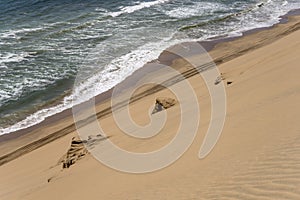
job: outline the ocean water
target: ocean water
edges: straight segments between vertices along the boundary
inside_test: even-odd
[[[286,14],[289,10],[300,8],[300,0],[156,0],[84,0],[0,0],[0,135],[28,127],[40,122],[47,117],[71,107],[75,104],[86,100],[109,89],[123,80],[146,63],[157,58],[163,50],[172,45],[188,40],[206,40],[217,36],[228,37],[240,35],[244,31],[260,27],[270,26],[278,22],[280,16]],[[96,67],[99,73],[93,74],[77,88],[73,88],[74,80],[79,69],[90,66]]]

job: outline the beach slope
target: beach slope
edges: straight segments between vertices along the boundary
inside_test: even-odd
[[[76,146],[76,162],[68,168],[64,168],[62,163],[70,152],[70,145],[72,138],[76,136],[76,131],[67,134],[0,166],[0,200],[23,199],[65,199],[210,199],[300,199],[300,127],[299,123],[300,115],[300,83],[299,79],[300,69],[300,28],[290,29],[281,34],[283,25],[274,29],[267,30],[246,36],[238,40],[220,44],[211,51],[212,58],[219,58],[218,66],[223,76],[223,81],[226,86],[227,102],[226,122],[219,141],[211,153],[204,159],[199,159],[198,154],[210,121],[210,96],[203,80],[200,75],[191,76],[187,79],[195,89],[201,110],[201,120],[197,135],[191,146],[178,161],[166,168],[152,173],[140,174],[130,174],[116,171],[103,165],[86,152],[75,142],[71,143]],[[137,140],[124,135],[116,125],[112,116],[108,114],[104,117],[99,119],[100,124],[114,143],[127,150],[137,152],[144,152],[153,151],[162,147],[172,140],[177,129],[180,118],[179,104],[167,109],[168,119],[160,135],[147,140]],[[171,91],[167,88],[142,97],[130,105],[131,114],[138,124],[144,125],[149,122],[148,111],[158,97],[173,97]],[[237,55],[233,47],[247,49]],[[295,17],[292,22],[299,27],[299,17]],[[183,87],[181,81],[169,87]],[[184,65],[183,61],[178,60],[172,65]],[[263,36],[270,39],[262,40]],[[55,127],[64,127],[62,124]],[[22,144],[22,139],[17,142]]]

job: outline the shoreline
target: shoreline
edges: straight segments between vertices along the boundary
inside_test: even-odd
[[[0,166],[12,160],[36,149],[46,144],[64,136],[76,130],[72,117],[72,109],[68,109],[49,117],[42,122],[28,128],[0,136]],[[294,17],[300,14],[300,9],[289,11],[293,14],[283,16],[281,22],[270,27],[268,27],[250,30],[245,32],[242,36],[230,38],[221,38],[211,42],[213,43],[206,43],[206,49],[210,48],[209,53],[217,65],[228,61],[238,57],[258,48],[271,43],[276,40],[299,29],[300,27],[300,22],[294,22]],[[143,73],[153,70],[145,67],[143,67],[136,71],[119,84],[124,84],[125,81],[129,84],[137,78],[140,78]],[[104,104],[109,98],[113,88],[108,91],[101,94],[95,97],[96,105]],[[7,143],[26,137],[28,136],[27,143],[16,145],[14,150],[10,150],[6,147],[2,148]],[[160,62],[168,64],[176,62],[177,58],[172,57],[172,55],[167,55],[165,50],[160,57]],[[240,49],[238,43],[243,40],[249,40],[249,37],[256,37],[257,42],[248,42],[253,45]],[[102,118],[110,113],[110,107],[108,107],[97,113],[97,119]],[[222,49],[232,48],[230,52],[226,54],[222,53]],[[46,133],[48,127],[54,127],[55,132]],[[159,91],[159,87],[158,90],[151,89],[145,92],[151,94]],[[278,31],[275,35],[268,37],[269,32],[275,32]],[[194,75],[189,71],[185,71],[186,74],[191,74],[189,77]],[[135,100],[145,97],[143,95]],[[47,129],[42,131],[38,131],[46,128]],[[64,125],[63,121],[67,122]]]
[[[218,66],[199,74],[195,70],[203,70],[212,63],[210,59],[202,59],[208,54],[194,53],[200,48],[195,42],[182,44],[187,50],[181,59],[175,59],[170,66],[182,73],[183,77],[172,73],[153,62],[146,67],[159,69],[145,76],[142,83],[155,82],[138,88],[131,96],[133,101],[127,106],[122,106],[125,96],[131,91],[121,91],[120,96],[111,100],[120,100],[116,106],[118,115],[108,114],[100,117],[110,105],[110,100],[92,107],[100,118],[89,123],[88,118],[91,114],[89,109],[79,110],[79,116],[73,117],[78,121],[83,119],[76,130],[70,133],[73,119],[69,117],[15,139],[0,144],[0,152],[10,151],[19,146],[29,145],[22,150],[18,150],[6,157],[6,161],[19,157],[0,166],[0,198],[4,200],[18,199],[43,200],[62,199],[66,200],[83,199],[141,199],[145,200],[162,199],[252,199],[279,200],[283,199],[300,200],[300,127],[299,122],[300,94],[299,69],[300,57],[300,15],[291,17],[288,24],[280,24],[271,29],[265,30],[224,43],[218,44],[210,53],[211,57],[219,62]],[[225,86],[226,118],[216,145],[205,158],[199,156],[210,130],[220,118],[221,109],[217,107],[225,103],[219,92],[216,103],[212,90]],[[107,143],[111,143],[125,151],[147,156],[153,152],[162,155],[156,159],[148,156],[146,160],[132,160],[130,156],[113,150]],[[176,102],[165,111],[149,116],[157,101]],[[163,150],[175,141],[181,145],[170,148],[170,155],[163,155]],[[182,155],[173,161],[172,157],[181,147],[186,147]],[[119,166],[107,164],[106,161],[117,161]],[[182,47],[174,46],[169,52],[176,52]],[[107,160],[99,159],[99,154],[104,155]],[[166,166],[164,162],[171,159],[172,163]],[[163,82],[164,88],[156,87]],[[127,170],[130,166],[138,170]],[[187,139],[191,134],[195,134],[193,138]],[[164,124],[157,125],[156,120]],[[155,165],[162,168],[151,168]],[[190,144],[184,144],[189,139]]]
[[[208,53],[212,50],[219,44],[228,42],[233,41],[248,35],[254,34],[261,31],[271,29],[275,27],[276,25],[288,23],[288,18],[293,16],[300,15],[300,8],[291,10],[286,14],[279,17],[279,22],[271,26],[251,29],[243,32],[241,36],[235,36],[231,37],[223,36],[215,38],[211,38],[205,41],[197,41]],[[33,131],[43,126],[47,126],[67,117],[72,114],[72,108],[67,108],[69,109],[64,110],[53,115],[47,117],[42,121],[29,127],[7,133],[0,136],[0,144],[5,141],[17,138],[23,135]],[[141,78],[143,75],[143,73],[147,73],[153,71],[145,67],[148,64],[146,63],[143,67],[137,70],[131,75],[127,77],[122,81],[112,88],[102,93],[95,96],[95,103],[98,104],[103,102],[109,99],[113,90],[117,86],[121,85],[125,82],[130,82],[135,79]],[[170,66],[174,60],[178,59],[180,57],[172,55],[165,50],[160,54],[159,58],[154,60],[150,62],[158,62],[162,64]],[[53,105],[55,106],[59,105],[59,103]]]

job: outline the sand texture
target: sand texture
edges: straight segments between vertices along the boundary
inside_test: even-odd
[[[185,79],[173,77],[158,71],[158,75],[169,81],[167,88],[148,86],[136,92],[129,107],[130,113],[134,121],[141,126],[149,124],[149,115],[153,110],[157,101],[164,110],[152,114],[159,118],[167,114],[165,125],[158,135],[146,140],[129,137],[118,127],[110,113],[108,101],[96,106],[98,122],[85,121],[79,128],[88,132],[86,140],[82,142],[78,141],[72,117],[68,117],[58,123],[39,128],[19,138],[0,144],[0,163],[0,200],[29,199],[45,200],[62,199],[66,200],[83,199],[173,199],[260,199],[264,200],[283,199],[296,200],[300,199],[300,77],[300,17],[292,17],[289,23],[242,37],[230,42],[218,44],[210,53],[222,74],[217,81],[224,83],[226,88],[227,104],[226,120],[222,134],[212,152],[202,160],[198,158],[199,149],[203,141],[209,125],[211,114],[211,104],[209,92],[201,76],[182,59],[178,59],[173,62],[172,67],[182,72]],[[99,162],[83,148],[83,143],[94,146],[108,140],[126,150],[140,153],[154,151],[169,143],[176,134],[180,121],[180,106],[189,103],[188,95],[179,101],[171,90],[181,89],[185,95],[185,80],[190,83],[195,92],[201,112],[201,118],[195,139],[183,156],[170,166],[152,173],[138,174],[131,174],[117,171],[107,167]],[[99,123],[107,135],[99,135],[95,125]],[[186,109],[186,114],[193,113],[192,109]],[[120,105],[119,110],[125,109]],[[190,126],[194,126],[191,119]]]

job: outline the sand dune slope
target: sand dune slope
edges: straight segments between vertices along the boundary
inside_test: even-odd
[[[168,167],[152,173],[140,174],[130,174],[116,171],[105,166],[88,154],[63,170],[61,165],[57,165],[60,158],[67,153],[76,131],[16,159],[0,166],[0,200],[29,199],[45,200],[60,199],[68,200],[81,199],[133,199],[137,200],[168,199],[259,199],[267,200],[276,199],[300,199],[300,127],[299,123],[300,115],[300,31],[298,30],[272,43],[234,59],[219,66],[226,84],[227,102],[226,122],[220,139],[211,153],[205,159],[199,160],[198,153],[210,121],[210,98],[205,85],[199,75],[188,78],[196,92],[201,110],[201,120],[197,135],[191,146],[180,159]],[[137,152],[146,152],[157,149],[168,143],[175,135],[180,117],[179,102],[165,111],[169,117],[160,135],[149,140],[134,140],[124,135],[114,122],[113,117],[109,116],[99,120],[100,124],[108,132],[108,139],[125,149]],[[130,111],[134,119],[140,124],[147,124],[149,108],[154,105],[156,97],[172,97],[170,91],[166,89],[142,98],[130,105]],[[96,132],[92,126],[82,127],[91,132]],[[170,87],[178,87],[185,91],[180,82]]]

